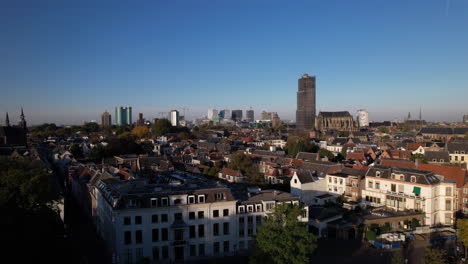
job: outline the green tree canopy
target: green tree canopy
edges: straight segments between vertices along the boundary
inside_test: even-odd
[[[427,163],[427,160],[426,160],[424,155],[420,153],[416,153],[418,154],[412,154],[410,160],[414,162],[417,160],[415,159],[420,159],[423,163]]]
[[[323,148],[319,150],[319,153],[320,157],[327,157],[330,161],[334,160],[335,157],[332,152],[326,149],[323,149]]]
[[[264,183],[264,178],[260,175],[258,167],[253,161],[249,155],[243,154],[245,153],[235,152],[231,157],[228,167],[232,169],[239,170],[241,171],[243,175],[247,177],[248,182],[254,184],[259,184]]]
[[[304,263],[309,263],[309,259],[316,248],[316,237],[307,231],[307,224],[299,221],[298,218],[304,213],[304,209],[296,205],[292,206],[288,204],[278,204],[275,208],[273,213],[268,215],[266,221],[257,229],[257,233],[255,240],[254,251],[249,260],[250,263],[291,263],[295,264]]]
[[[151,128],[151,132],[152,132],[154,136],[162,136],[166,134],[171,132],[172,125],[170,121],[167,119],[160,119],[154,123]]]
[[[294,157],[300,152],[309,152],[316,153],[319,151],[319,147],[315,144],[311,144],[308,138],[301,136],[293,136],[295,135],[288,137],[287,143],[285,147],[285,149],[288,155]]]
[[[83,125],[83,130],[87,133],[98,132],[99,130],[99,125],[97,123],[93,122],[88,122]]]
[[[463,242],[465,250],[465,257],[467,253],[468,241],[468,219],[458,219],[456,223],[457,225],[457,237]]]
[[[445,251],[440,249],[426,248],[425,254],[424,257],[424,263],[427,264],[447,264],[446,252]]]

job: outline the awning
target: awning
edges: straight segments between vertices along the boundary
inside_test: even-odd
[[[421,188],[419,187],[414,187],[413,192],[415,194],[420,194],[421,190]]]

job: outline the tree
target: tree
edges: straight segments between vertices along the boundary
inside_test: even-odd
[[[139,139],[146,138],[149,134],[149,130],[147,126],[137,126],[132,130],[131,134],[135,136],[135,137]]]
[[[446,259],[446,253],[445,251],[440,249],[426,248],[424,258],[424,263],[427,264],[446,264],[448,263]]]
[[[463,255],[467,256],[468,240],[468,219],[458,219],[456,223],[457,225],[457,237],[463,242],[465,250],[465,254]]]
[[[98,132],[99,130],[99,125],[97,123],[93,122],[88,122],[83,125],[83,130],[88,134],[94,132]]]
[[[84,156],[83,151],[80,145],[76,144],[73,144],[70,148],[70,153],[72,154],[75,159],[83,158]]]
[[[108,154],[106,148],[101,144],[97,144],[92,148],[88,154],[88,156],[89,158],[97,161],[101,161],[104,158],[108,156]]]
[[[181,132],[178,134],[178,138],[182,140],[186,140],[190,139],[190,134],[187,132]]]
[[[247,155],[243,153],[237,152],[232,155],[230,161],[228,165],[229,168],[236,170],[240,170],[244,176],[246,176],[249,183],[255,184],[259,184],[264,183],[264,178],[260,175],[259,170],[257,165],[253,163],[252,159]]]
[[[269,214],[264,223],[257,230],[257,234],[255,238],[254,251],[249,260],[250,263],[291,263],[295,264],[302,263],[308,263],[310,257],[316,248],[316,237],[307,231],[307,224],[299,221],[298,219],[304,213],[304,209],[296,205],[292,206],[289,204],[278,204],[274,209],[273,213]]]
[[[389,140],[390,138],[390,136],[388,135],[383,135],[385,136],[381,137],[381,140]]]
[[[391,263],[392,264],[404,264],[404,260],[401,250],[398,250],[392,254]]]
[[[323,149],[323,148],[319,150],[319,153],[320,157],[327,157],[330,161],[334,159],[335,157],[332,152],[326,149]]]
[[[154,123],[151,128],[151,132],[152,132],[154,136],[159,137],[171,132],[172,125],[171,122],[167,119],[160,119]]]
[[[126,132],[130,132],[131,131],[131,127],[127,125],[120,125],[122,126],[118,126],[116,130],[116,135],[120,135]]]
[[[379,126],[381,127],[378,127],[379,132],[382,133],[388,133],[388,128],[383,126]]]
[[[311,144],[307,138],[302,136],[289,136],[287,142],[285,149],[290,156],[294,157],[300,152],[308,152],[317,153],[319,149],[318,145],[312,144]]]
[[[427,162],[424,155],[420,153],[415,154],[411,155],[411,156],[410,160],[414,162],[417,160],[415,159],[420,159],[423,163],[427,163]]]

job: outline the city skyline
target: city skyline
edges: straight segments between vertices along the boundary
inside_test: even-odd
[[[172,109],[189,108],[188,120],[205,115],[208,108],[248,110],[251,106],[258,114],[262,111],[275,111],[285,120],[295,120],[297,80],[304,72],[317,77],[317,111],[349,111],[354,117],[358,109],[366,109],[373,121],[401,119],[410,111],[415,117],[422,106],[424,119],[431,121],[461,121],[468,110],[465,100],[468,96],[468,52],[464,47],[468,46],[468,36],[465,29],[468,24],[468,2],[421,1],[405,2],[365,1],[359,4],[340,1],[288,3],[268,2],[267,11],[262,3],[237,2],[159,3],[147,2],[138,7],[122,3],[94,2],[66,3],[51,1],[48,5],[41,3],[29,4],[28,8],[21,3],[2,3],[0,28],[4,31],[1,52],[5,55],[0,65],[2,95],[0,102],[0,112],[9,112],[12,124],[16,122],[22,105],[32,125],[50,122],[61,124],[79,124],[84,121],[99,120],[102,112],[118,105],[132,105],[136,112],[143,112],[148,119],[159,117],[159,112],[168,112]]]

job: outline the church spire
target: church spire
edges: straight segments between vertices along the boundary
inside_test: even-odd
[[[23,109],[21,106],[21,116],[20,116],[22,121],[25,120],[24,111],[23,113]]]
[[[21,117],[19,124],[18,123],[19,127],[20,127],[25,130],[27,130],[27,123],[25,119],[25,115],[24,114],[22,106],[21,109],[21,114],[20,119]]]
[[[8,128],[10,125],[10,124],[8,112],[6,112],[5,126],[6,125]]]

